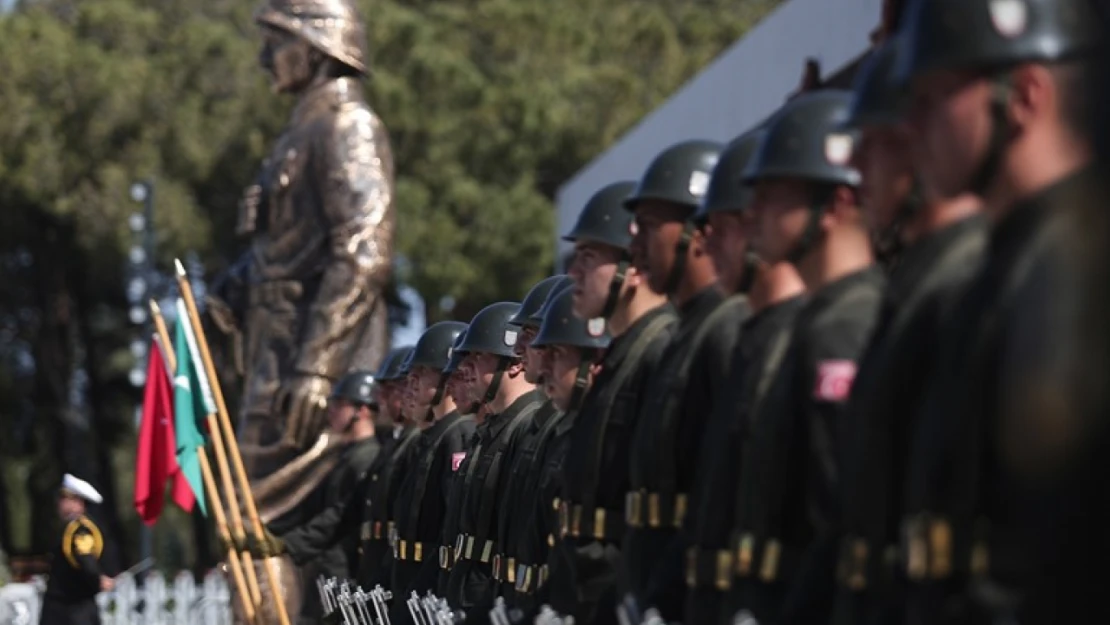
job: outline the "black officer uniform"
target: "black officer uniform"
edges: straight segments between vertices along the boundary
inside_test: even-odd
[[[728,369],[716,374],[728,389],[714,405],[702,444],[696,489],[691,495],[691,509],[685,521],[686,552],[684,565],[686,586],[688,590],[684,623],[714,623],[721,619],[725,593],[732,585],[733,555],[729,548],[730,532],[735,521],[732,497],[739,484],[739,460],[748,444],[749,412],[761,403],[768,385],[781,363],[802,298],[797,297],[769,305],[744,321]],[[752,190],[743,183],[743,174],[762,137],[759,130],[740,135],[725,148],[713,172],[709,187],[696,216],[699,221],[706,221],[712,212],[742,212],[748,209]],[[746,290],[754,278],[755,268],[749,266],[742,280],[742,290]]]
[[[602,357],[601,368],[584,399],[577,418],[559,426],[570,429],[565,438],[557,429],[557,440],[567,447],[560,476],[544,477],[544,482],[561,483],[556,543],[550,557],[549,602],[558,613],[572,615],[578,623],[615,623],[620,546],[624,535],[624,498],[630,488],[628,472],[631,437],[645,386],[670,339],[676,319],[671,304],[665,304],[647,312],[633,322],[624,333],[614,338]],[[601,189],[587,202],[574,227],[564,240],[609,245],[623,252],[602,316],[608,318],[615,310],[630,260],[629,253],[634,226],[632,214],[623,207],[624,200],[635,190],[636,182],[616,182]]]
[[[983,219],[975,216],[922,237],[902,250],[890,276],[876,328],[861,363],[845,418],[843,537],[837,570],[839,588],[834,621],[840,625],[860,623],[899,623],[902,617],[901,573],[895,570],[906,465],[916,414],[937,356],[937,346],[952,308],[981,263],[985,242]],[[900,112],[898,90],[891,77],[899,40],[895,38],[876,51],[857,75],[848,129],[898,124]],[[918,197],[907,197],[895,221],[910,219],[913,211],[920,209]]]
[[[555,430],[566,415],[556,409],[550,401],[546,401],[521,434],[509,463],[510,468],[504,488],[499,497],[500,518],[496,549],[492,566],[493,576],[499,585],[499,594],[505,598],[508,606],[518,609],[522,613],[530,613],[537,606],[533,605],[539,580],[539,565],[546,563],[546,548],[541,554],[530,538],[534,533],[533,507],[536,497],[536,487],[545,452]],[[555,294],[569,288],[572,283],[568,276],[552,276],[536,284],[525,297],[518,311],[510,320],[510,324],[520,328],[538,328]]]
[[[51,565],[40,617],[40,625],[100,625],[99,610],[94,597],[100,592],[100,579],[103,572],[100,561],[104,546],[102,534],[94,522],[83,514],[66,520],[62,535],[51,554]],[[75,490],[71,493],[87,500],[86,495]]]
[[[307,618],[318,618],[323,611],[314,584],[318,576],[348,578],[353,575],[357,561],[356,530],[360,520],[360,485],[368,469],[379,455],[380,445],[375,437],[371,436],[347,446],[325,480],[296,507],[267,525],[271,544],[261,549],[258,555],[265,556],[267,551],[287,553],[294,563],[301,567],[306,593],[300,616]],[[341,379],[332,391],[331,399],[343,398],[357,405],[366,405],[376,410],[376,380],[370,372],[353,372]]]
[[[736,526],[731,542],[736,576],[726,603],[726,619],[739,609],[748,610],[759,622],[807,623],[828,621],[832,607],[840,493],[838,488],[840,441],[844,413],[857,365],[874,326],[882,295],[883,275],[875,265],[843,276],[811,293],[799,313],[782,363],[761,404],[748,412],[751,442],[742,456],[736,504]],[[796,264],[808,255],[819,232],[817,225],[825,208],[825,191],[839,185],[857,187],[860,174],[829,154],[828,143],[848,117],[851,94],[837,91],[818,91],[801,95],[784,106],[771,120],[744,177],[751,184],[770,176],[805,181],[815,186],[809,227],[787,259]]]
[[[985,623],[1023,620],[1021,591],[1039,581],[1038,561],[1033,557],[1046,537],[1027,534],[1027,524],[1042,502],[1010,462],[1012,436],[1028,435],[1028,408],[1035,408],[1046,381],[1043,374],[1066,328],[1054,319],[1028,315],[1028,306],[1048,312],[1058,302],[1071,299],[1069,275],[1056,273],[1054,256],[1075,242],[1057,238],[1058,217],[1084,202],[1096,176],[1089,168],[1067,175],[1034,194],[1017,199],[991,227],[986,261],[945,328],[936,371],[926,395],[911,451],[903,527],[903,563],[910,582],[907,609],[908,623]],[[1008,144],[1009,68],[1023,63],[1048,64],[1085,57],[1103,45],[1104,35],[1089,3],[1022,0],[1020,20],[987,3],[940,0],[912,5],[904,30],[908,48],[897,65],[900,77],[910,81],[932,70],[947,68],[979,73],[993,83],[990,148],[972,176],[971,191],[983,193],[998,176]],[[1062,289],[1051,294],[1033,287],[1053,283]],[[1067,419],[1067,410],[1055,414],[1052,419]]]
[[[443,519],[447,505],[447,481],[458,467],[465,452],[465,443],[475,431],[474,418],[464,416],[455,410],[432,422],[420,435],[415,444],[408,470],[402,478],[394,508],[396,539],[393,546],[392,588],[395,599],[391,613],[391,621],[397,623],[413,622],[405,603],[413,591],[422,597],[429,591],[436,591],[436,565],[439,551]],[[466,328],[465,322],[445,321],[430,326],[415,344],[408,368],[426,367],[443,372],[432,406],[437,405],[442,401],[447,378],[453,370],[449,366],[454,345]],[[425,420],[434,420],[434,414],[429,410]]]
[[[727,368],[740,325],[748,313],[746,298],[739,296],[727,300],[717,285],[711,285],[684,302],[678,310],[679,320],[673,336],[647,386],[633,437],[630,464],[630,488],[626,500],[625,571],[631,592],[640,607],[656,607],[664,618],[680,619],[685,593],[682,587],[682,541],[678,535],[688,507],[688,495],[693,484],[700,442],[714,402],[728,387],[720,383],[719,373]],[[708,141],[689,141],[667,148],[650,164],[633,195],[625,201],[626,207],[633,211],[642,200],[661,200],[689,210],[666,287],[671,296],[686,277],[686,255],[695,226],[693,218],[722,146]]]
[[[361,554],[357,579],[363,588],[369,589],[379,585],[386,587],[390,586],[393,561],[393,545],[395,541],[394,506],[399,490],[398,486],[406,473],[420,433],[418,429],[406,420],[394,426],[391,439],[382,447],[382,451],[367,471],[363,486],[363,521],[360,534]],[[381,366],[377,375],[380,381],[394,381],[404,379],[415,348],[410,346],[395,350]]]
[[[447,579],[446,598],[452,607],[460,608],[478,622],[485,622],[493,606],[496,589],[492,568],[500,522],[498,500],[508,478],[508,465],[522,434],[545,401],[539,391],[530,391],[517,399],[501,413],[489,415],[477,428],[475,443],[460,467],[453,489],[457,492],[457,535],[444,537],[444,544],[454,542],[454,564]],[[473,318],[458,351],[465,353],[487,353],[499,356],[499,368],[483,398],[483,404],[492,401],[501,383],[504,371],[516,358],[512,348],[520,331],[508,321],[520,306],[516,303],[500,302],[486,307]]]

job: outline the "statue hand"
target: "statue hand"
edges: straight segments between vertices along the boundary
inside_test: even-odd
[[[205,299],[206,305],[206,310],[220,332],[226,335],[234,334],[238,332],[238,320],[230,305],[222,299],[212,294],[207,294]]]
[[[326,415],[326,399],[330,391],[331,383],[328,379],[319,376],[307,375],[298,375],[287,381],[279,391],[275,399],[276,411],[285,417],[283,444],[302,450],[313,443],[324,426]]]

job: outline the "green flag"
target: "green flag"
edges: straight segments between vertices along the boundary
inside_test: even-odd
[[[198,452],[198,447],[203,447],[206,440],[197,425],[215,411],[214,403],[200,359],[197,344],[184,303],[179,297],[177,301],[177,319],[175,337],[175,351],[177,355],[177,364],[174,380],[174,421],[176,444],[176,456],[180,468],[194,492],[202,514],[207,515],[205,496]]]

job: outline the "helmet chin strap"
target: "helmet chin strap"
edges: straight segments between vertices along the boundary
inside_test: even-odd
[[[1008,72],[991,78],[991,99],[989,108],[991,129],[986,154],[971,178],[968,190],[981,197],[985,197],[987,191],[998,175],[1006,147],[1013,136],[1013,130],[1009,122],[1006,109],[1011,97],[1012,87],[1012,77]]]
[[[493,377],[482,399],[479,403],[479,407],[487,405],[495,398],[500,388],[503,376],[509,365],[510,361],[507,357],[501,356],[498,359],[497,368],[494,373]]]
[[[589,371],[592,361],[585,352],[583,353],[580,364],[577,369],[573,389],[568,406],[567,412],[576,410],[581,406],[587,387],[589,380]]]
[[[889,268],[894,265],[904,248],[902,237],[905,227],[919,213],[924,201],[922,184],[919,177],[915,175],[910,191],[898,206],[889,224],[878,232],[874,234],[872,243],[880,263]]]
[[[737,291],[741,294],[746,294],[750,292],[755,280],[755,276],[757,272],[759,259],[758,255],[751,251],[746,251],[744,255],[743,268],[739,285]]]
[[[687,219],[684,223],[683,230],[679,240],[676,244],[675,249],[675,258],[674,263],[668,276],[664,288],[664,293],[672,297],[677,291],[680,285],[686,270],[687,258],[688,252],[693,236],[695,225],[691,220]]]
[[[610,283],[607,299],[600,317],[605,319],[609,319],[615,311],[618,303],[621,290],[626,279],[627,271],[630,265],[627,252],[623,256],[618,264],[616,272]]]
[[[441,373],[436,389],[435,393],[431,402],[427,409],[425,416],[425,422],[430,423],[434,421],[435,417],[433,408],[441,403],[443,400],[449,375]]]
[[[814,192],[810,202],[808,218],[805,229],[800,239],[786,257],[786,261],[796,266],[809,254],[820,239],[821,235],[820,220],[831,200],[832,192],[823,188]]]

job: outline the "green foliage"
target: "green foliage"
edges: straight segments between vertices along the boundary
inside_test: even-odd
[[[125,447],[134,441],[121,431],[139,397],[126,385],[126,345],[135,332],[127,323],[122,292],[126,251],[131,241],[126,217],[138,208],[127,195],[132,181],[155,179],[160,266],[192,249],[215,271],[236,257],[243,246],[232,236],[237,200],[284,123],[293,102],[273,96],[256,64],[258,43],[248,3],[230,0],[25,0],[14,12],[0,16],[0,283],[0,330],[58,359],[37,359],[33,385],[15,379],[12,355],[0,345],[0,428],[9,431],[19,406],[36,405],[35,442],[30,451],[54,465],[64,454],[56,434],[73,365],[94,369],[89,388],[95,444]],[[664,99],[770,9],[778,0],[562,0],[377,0],[364,2],[373,62],[368,96],[390,130],[397,167],[398,249],[413,262],[412,281],[431,303],[449,294],[459,303],[453,314],[464,319],[491,300],[516,299],[552,269],[552,196],[559,185]],[[119,484],[118,507],[130,516],[128,484]],[[17,246],[33,260],[28,264],[11,261]]]

